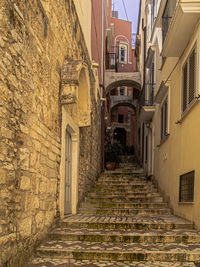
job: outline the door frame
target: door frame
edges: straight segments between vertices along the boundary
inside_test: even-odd
[[[60,174],[60,184],[59,207],[60,215],[62,219],[65,215],[65,160],[66,138],[66,131],[70,132],[72,144],[72,177],[71,189],[72,195],[72,214],[76,214],[77,212],[78,194],[78,180],[79,166],[78,162],[79,156],[79,128],[78,126],[67,112],[65,105],[63,105],[62,108],[62,123],[61,144],[61,153]]]
[[[67,126],[65,137],[65,193],[64,210],[64,214],[70,214],[72,211],[72,164],[73,160],[72,149],[72,139],[71,134]],[[68,187],[67,185],[68,183]]]

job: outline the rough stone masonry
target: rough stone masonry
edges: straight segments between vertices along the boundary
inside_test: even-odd
[[[91,70],[91,64],[86,46],[74,5],[72,0],[61,1],[33,0],[0,0],[0,7],[0,204],[0,266],[7,267],[17,267],[22,266],[31,253],[35,245],[44,238],[47,231],[52,225],[59,214],[58,200],[59,196],[59,174],[61,147],[61,110],[60,106],[61,72],[63,63],[66,58],[73,60],[84,60]],[[80,128],[80,138],[81,142],[79,168],[79,201],[90,187],[100,170],[100,124],[96,123],[100,120],[100,102],[95,100],[93,86],[91,81],[91,126]]]

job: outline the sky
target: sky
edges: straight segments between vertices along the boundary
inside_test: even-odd
[[[128,17],[128,20],[132,22],[132,33],[136,33],[137,31],[137,24],[138,18],[139,6],[140,0],[124,0],[124,2],[126,9]],[[127,19],[123,3],[123,0],[112,0],[113,4],[113,6],[114,10],[119,12],[118,17],[120,19],[122,19],[127,20]]]

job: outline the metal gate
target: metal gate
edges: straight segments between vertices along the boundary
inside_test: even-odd
[[[72,212],[72,142],[70,133],[67,131],[66,131],[65,150],[65,201],[64,210],[65,214],[68,214]]]

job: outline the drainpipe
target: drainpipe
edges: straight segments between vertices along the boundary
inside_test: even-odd
[[[105,57],[104,53],[105,49],[104,47],[105,43],[105,7],[105,0],[102,0],[102,65],[102,78],[101,76],[102,82],[102,86],[101,84],[102,92],[102,97],[105,98],[104,75],[105,70],[104,65],[104,61]],[[105,133],[105,101],[103,101],[101,111],[101,123],[102,127],[101,132],[101,139],[102,145],[101,143],[102,148],[101,150],[102,156],[101,171],[103,174],[105,167],[105,158],[104,151]]]

